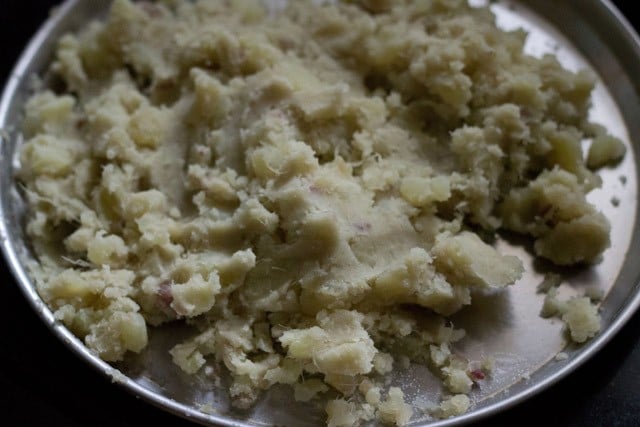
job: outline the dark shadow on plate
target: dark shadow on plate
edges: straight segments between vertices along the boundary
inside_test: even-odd
[[[482,291],[477,291],[472,293],[472,304],[463,308],[462,310],[450,317],[450,319],[456,327],[464,329],[468,335],[480,340],[489,335],[499,334],[501,330],[509,328],[513,317],[512,306],[510,299],[510,295],[507,289],[503,289],[488,292]]]

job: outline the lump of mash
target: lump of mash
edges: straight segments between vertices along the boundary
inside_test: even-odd
[[[573,342],[582,343],[595,336],[600,330],[601,318],[597,307],[588,296],[575,297],[565,300],[558,298],[556,288],[552,288],[546,293],[543,307],[541,311],[541,316],[546,317],[559,317],[564,323],[570,337]]]
[[[498,30],[491,12],[459,0],[392,1],[366,0],[320,5],[297,1],[272,14],[257,1],[178,0],[138,3],[114,0],[108,17],[60,40],[51,70],[62,90],[36,92],[26,105],[19,177],[30,209],[26,228],[40,262],[31,269],[40,294],[59,318],[99,356],[110,362],[146,348],[148,328],[186,319],[194,328],[193,337],[170,350],[176,364],[191,374],[214,362],[225,366],[232,378],[230,393],[235,407],[249,408],[262,391],[277,383],[291,385],[301,401],[327,395],[329,425],[351,425],[364,418],[404,425],[413,414],[399,388],[384,389],[383,375],[407,360],[429,364],[442,378],[451,398],[444,400],[438,416],[447,417],[467,411],[472,384],[471,365],[452,354],[448,346],[464,335],[444,318],[471,303],[476,290],[513,285],[524,271],[519,259],[503,255],[473,232],[488,236],[502,229],[533,236],[536,254],[561,265],[596,262],[609,243],[609,222],[584,197],[600,180],[586,167],[580,141],[595,137],[588,166],[597,166],[623,155],[618,143],[586,120],[594,78],[587,70],[575,73],[563,69],[553,55],[536,58],[523,54],[525,32]],[[582,322],[571,308],[565,314],[570,325]]]

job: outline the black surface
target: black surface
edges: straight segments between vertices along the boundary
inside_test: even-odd
[[[79,360],[53,336],[34,313],[6,270],[4,262],[0,261],[0,388],[0,426],[89,426],[120,427],[153,425],[187,427],[192,424],[159,410],[127,393]],[[480,423],[481,426],[541,425],[550,426],[640,426],[640,314],[637,314],[606,348],[581,368],[552,388],[509,411]],[[3,82],[28,39],[48,14],[48,9],[57,2],[50,0],[0,0],[0,82]],[[627,17],[632,17],[631,7],[635,1],[616,1]],[[636,19],[635,26],[640,25],[640,19]]]

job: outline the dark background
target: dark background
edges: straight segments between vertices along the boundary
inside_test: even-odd
[[[109,427],[148,426],[152,425],[186,427],[193,425],[133,397],[79,360],[52,335],[32,310],[0,259],[0,424],[7,426],[100,426]],[[574,373],[550,389],[511,410],[482,422],[480,426],[542,425],[549,426],[640,426],[640,312],[626,326],[602,351]],[[5,80],[23,47],[57,1],[51,0],[0,0],[0,87]],[[633,16],[630,7],[638,2],[619,0],[614,2],[636,27],[640,27],[640,19]]]

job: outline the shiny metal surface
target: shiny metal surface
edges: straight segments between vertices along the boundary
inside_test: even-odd
[[[590,65],[599,75],[600,81],[594,94],[592,118],[628,144],[629,152],[622,164],[615,168],[602,170],[603,187],[593,192],[589,197],[608,217],[612,224],[612,247],[605,252],[603,262],[595,267],[560,271],[566,279],[560,290],[563,296],[581,293],[587,287],[597,287],[607,295],[601,306],[603,329],[597,337],[583,346],[566,346],[561,323],[538,317],[543,298],[535,290],[545,271],[545,266],[533,260],[520,242],[500,240],[500,251],[521,256],[527,269],[525,277],[506,292],[488,297],[476,296],[473,305],[456,316],[456,325],[466,328],[468,335],[456,350],[472,359],[494,355],[497,367],[491,378],[472,392],[473,407],[468,414],[450,420],[429,421],[415,417],[412,425],[452,426],[467,423],[504,409],[532,396],[569,373],[604,346],[640,305],[640,264],[634,260],[640,255],[640,239],[637,203],[638,168],[636,158],[640,136],[640,45],[631,28],[608,2],[593,0],[521,0],[492,3],[500,25],[506,28],[525,27],[530,33],[527,48],[531,54],[555,53],[566,67],[577,69]],[[104,13],[107,2],[67,0],[45,24],[25,51],[6,86],[0,105],[0,129],[4,130],[0,145],[0,245],[17,282],[36,311],[53,332],[83,359],[131,392],[167,410],[200,423],[233,426],[264,425],[319,425],[324,417],[318,405],[295,404],[289,389],[283,387],[269,391],[251,412],[230,412],[224,388],[204,374],[195,378],[184,375],[171,362],[166,350],[181,338],[182,327],[174,326],[153,331],[149,348],[141,355],[114,366],[101,361],[86,349],[82,343],[55,321],[52,314],[39,298],[24,268],[32,258],[22,230],[23,204],[13,177],[16,147],[21,143],[19,129],[22,106],[32,86],[32,76],[41,73],[49,62],[55,39],[65,32],[75,30],[83,23]],[[407,391],[407,399],[420,406],[437,400],[437,382],[424,367],[412,367],[397,372],[393,380]],[[567,352],[569,359],[555,360],[558,351]],[[487,0],[472,0],[473,4],[485,4]],[[612,201],[614,197],[621,201],[617,207]]]

